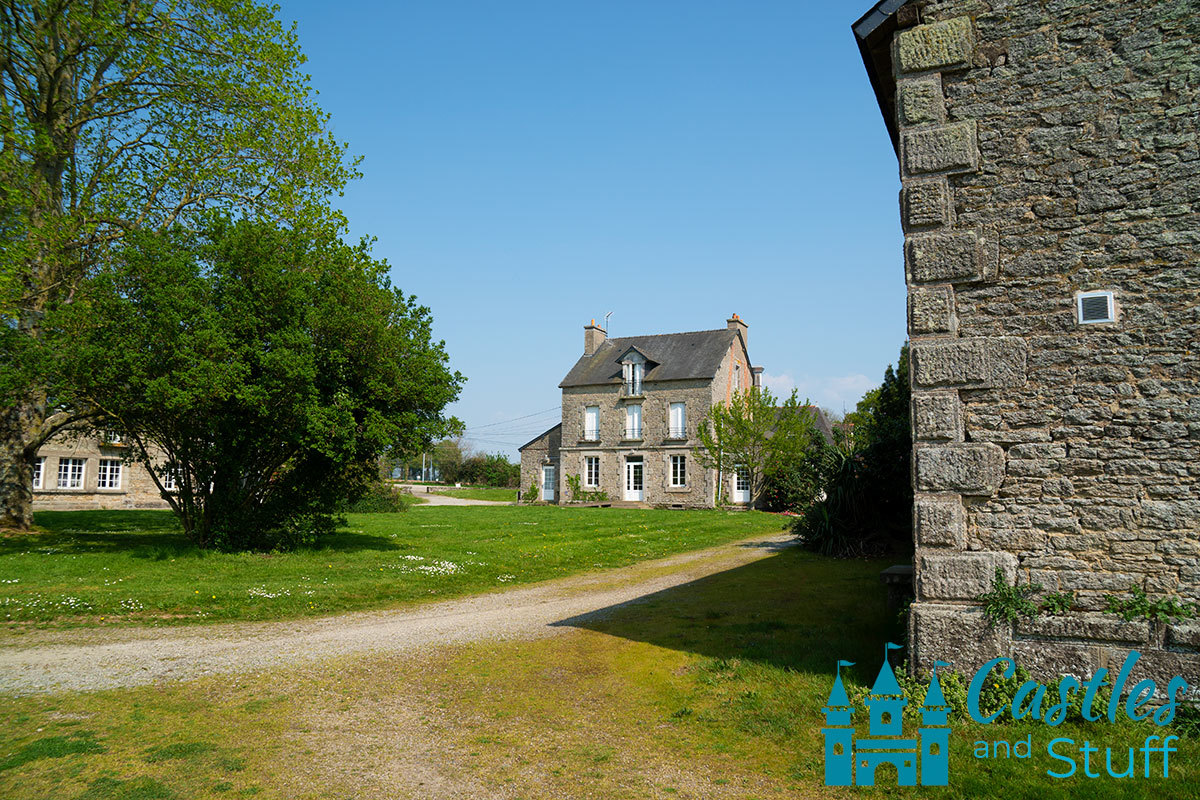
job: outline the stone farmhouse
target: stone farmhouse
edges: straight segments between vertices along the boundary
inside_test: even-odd
[[[1107,613],[1105,595],[1129,598],[1133,584],[1150,596],[1187,604],[1200,600],[1200,20],[1195,3],[983,0],[883,0],[852,26],[899,162],[913,393],[915,597],[910,616],[910,664],[927,673],[940,658],[967,672],[994,656],[1012,656],[1041,678],[1116,669],[1131,648],[1143,654],[1127,688],[1143,677],[1200,676],[1200,624],[1177,617],[1168,623]],[[991,589],[997,568],[1009,582],[1042,584],[1043,592],[1073,593],[1071,611],[1007,625],[989,626],[975,597]]]
[[[584,328],[584,353],[562,381],[562,422],[521,447],[521,488],[537,487],[538,499],[552,504],[582,500],[571,495],[570,483],[577,475],[581,494],[612,501],[671,507],[714,507],[719,486],[725,503],[749,504],[749,484],[740,470],[719,478],[715,470],[703,468],[696,460],[696,427],[714,403],[729,400],[736,391],[759,385],[762,367],[752,366],[747,349],[748,325],[734,313],[725,329],[607,339],[606,332],[593,322]]]
[[[38,450],[34,466],[33,505],[35,510],[140,509],[165,509],[169,507],[154,482],[141,464],[130,459],[130,447],[116,435],[99,436],[67,431],[57,434]],[[172,488],[168,480],[166,489]]]

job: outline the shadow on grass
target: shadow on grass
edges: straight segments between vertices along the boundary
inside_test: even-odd
[[[35,513],[35,524],[43,530],[26,533],[15,533],[0,537],[0,556],[36,549],[46,548],[58,553],[75,554],[97,554],[126,553],[136,559],[165,560],[182,556],[203,557],[209,552],[198,547],[186,538],[173,512],[157,510],[90,510],[86,511],[44,511]],[[383,536],[341,530],[336,533],[300,550],[345,553],[398,550],[400,546]]]
[[[903,630],[886,605],[886,591],[878,576],[891,560],[838,560],[820,557],[789,547],[762,560],[624,603],[556,622],[557,626],[582,628],[714,658],[755,660],[786,669],[814,673],[833,673],[837,658],[864,664],[863,673],[877,668],[884,641],[903,641]]]

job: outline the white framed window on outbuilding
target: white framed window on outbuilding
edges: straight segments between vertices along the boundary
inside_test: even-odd
[[[1078,324],[1083,325],[1116,322],[1117,314],[1115,292],[1111,290],[1095,290],[1076,293],[1076,317]]]

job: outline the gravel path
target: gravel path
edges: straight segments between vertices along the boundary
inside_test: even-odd
[[[33,632],[0,640],[0,692],[14,694],[96,690],[262,669],[354,653],[412,651],[444,644],[489,639],[532,638],[557,634],[568,628],[553,625],[583,615],[603,614],[613,606],[763,558],[792,543],[791,534],[778,533],[626,567],[540,583],[526,587],[397,610],[352,613],[323,618],[264,623],[233,623],[184,628],[138,628]]]
[[[401,489],[405,488],[413,495],[424,499],[427,502],[414,506],[419,509],[422,505],[435,506],[488,506],[513,505],[513,502],[470,499],[453,497],[436,492],[427,492],[425,486],[409,485],[402,485]]]

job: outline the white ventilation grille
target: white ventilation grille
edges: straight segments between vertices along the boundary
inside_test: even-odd
[[[1109,323],[1115,321],[1115,314],[1114,291],[1092,291],[1077,294],[1077,312],[1079,324]]]

